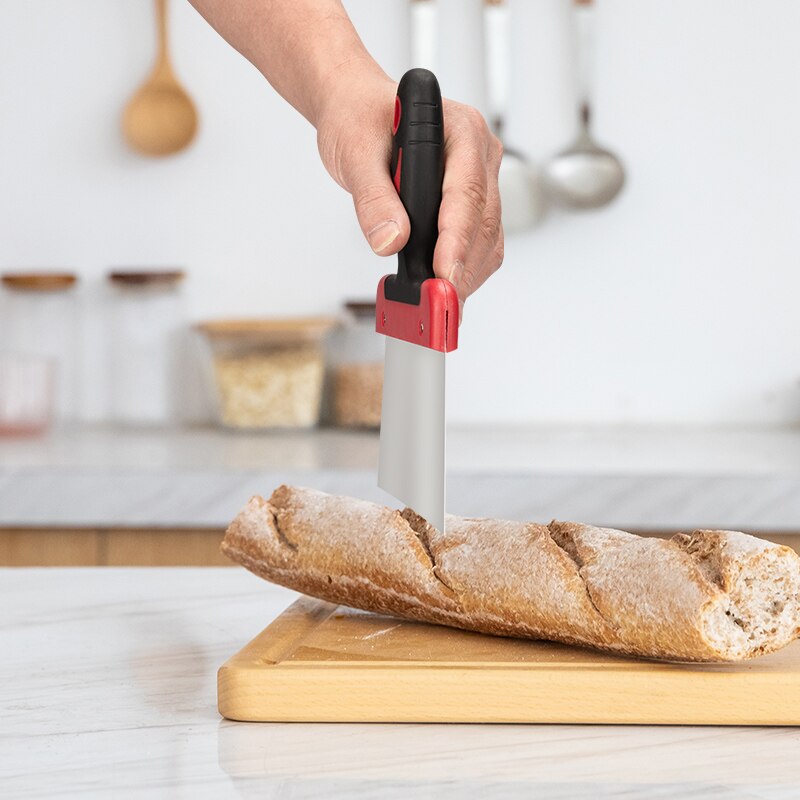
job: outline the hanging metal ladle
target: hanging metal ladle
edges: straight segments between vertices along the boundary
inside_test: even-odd
[[[549,194],[556,203],[576,209],[595,209],[609,204],[619,193],[625,182],[625,172],[622,162],[614,153],[598,145],[590,135],[591,107],[589,84],[589,63],[593,55],[594,25],[592,0],[574,0],[573,11],[577,36],[577,55],[580,96],[579,109],[579,132],[575,141],[566,149],[551,158],[545,168]]]

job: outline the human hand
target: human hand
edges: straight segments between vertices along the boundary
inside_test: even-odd
[[[320,103],[317,122],[318,146],[324,165],[335,180],[352,195],[360,226],[374,252],[382,256],[395,255],[407,242],[410,230],[409,220],[392,182],[389,169],[392,143],[391,131],[396,85],[382,73],[368,76],[355,71],[348,76],[337,76],[331,91]],[[435,276],[451,280],[457,291],[462,312],[464,302],[502,264],[504,243],[497,175],[502,155],[502,144],[489,130],[481,114],[471,107],[445,99],[443,108],[445,131],[445,168],[439,220],[439,238],[435,249],[433,267]]]

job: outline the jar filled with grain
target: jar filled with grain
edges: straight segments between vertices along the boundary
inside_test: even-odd
[[[319,423],[325,369],[324,356],[324,340],[336,321],[328,318],[260,319],[216,321],[199,324],[198,328],[209,344],[211,382],[214,388],[218,420],[225,427],[240,429],[311,428]]]
[[[332,338],[330,350],[331,373],[331,419],[333,424],[340,427],[377,429],[380,425],[383,373],[384,337],[375,331],[375,302],[350,301],[346,303],[343,323]]]

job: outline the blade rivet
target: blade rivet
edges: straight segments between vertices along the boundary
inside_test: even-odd
[[[385,328],[386,322],[386,313],[384,312],[382,312],[382,324]]]
[[[420,335],[422,335],[424,332],[424,326],[422,321],[420,321],[419,326],[420,331]]]

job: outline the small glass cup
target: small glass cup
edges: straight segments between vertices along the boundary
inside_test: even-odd
[[[23,271],[3,273],[0,279],[3,290],[0,296],[0,344],[4,353],[49,359],[53,362],[50,368],[53,382],[52,417],[59,422],[72,423],[78,418],[79,382],[79,325],[76,289],[78,282],[77,274],[70,272]],[[20,387],[19,381],[29,382],[32,387],[38,379],[30,376],[45,370],[43,366],[19,366],[24,362],[15,362],[8,369],[16,375],[14,386]],[[23,378],[20,370],[25,370],[28,377]]]
[[[0,353],[0,436],[30,436],[44,433],[50,426],[53,420],[55,388],[55,365],[52,359],[33,355]]]

